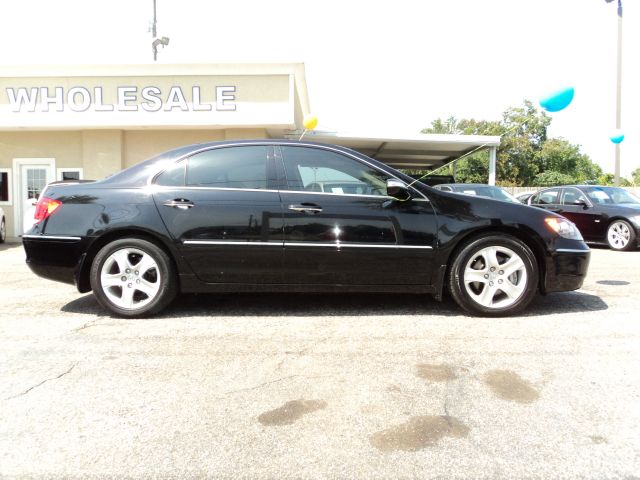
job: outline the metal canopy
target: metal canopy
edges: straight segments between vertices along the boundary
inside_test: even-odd
[[[310,141],[333,144],[348,147],[396,168],[413,169],[433,169],[476,149],[496,147],[500,145],[500,136],[464,135],[434,134],[420,134],[412,136],[379,136],[368,134],[361,135],[332,132],[312,131],[305,134],[304,139]],[[287,138],[299,138],[300,134],[289,134]]]

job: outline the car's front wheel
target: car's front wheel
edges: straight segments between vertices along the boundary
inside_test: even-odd
[[[158,313],[168,305],[176,295],[177,287],[174,268],[168,255],[155,244],[140,238],[127,238],[114,241],[104,246],[98,253],[93,261],[90,276],[91,287],[99,303],[114,314],[125,317],[136,317]]]
[[[609,226],[607,230],[607,242],[611,249],[623,251],[629,250],[634,247],[636,240],[636,233],[632,226],[627,222],[623,220],[614,220]]]
[[[5,220],[3,217],[0,221],[0,244],[5,242],[6,238],[6,225]]]
[[[538,267],[534,254],[526,244],[517,238],[507,235],[488,235],[471,240],[461,249],[453,260],[449,277],[449,288],[453,298],[463,309],[472,314],[488,316],[501,316],[514,314],[523,310],[536,295],[538,283]]]

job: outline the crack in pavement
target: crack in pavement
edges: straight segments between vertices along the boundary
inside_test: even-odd
[[[77,332],[90,327],[94,326],[97,319],[86,323],[82,326],[71,330],[71,332]]]
[[[59,379],[64,376],[71,372],[77,365],[77,363],[73,363],[69,369],[54,377],[46,379],[37,384],[30,387],[26,390],[18,394],[5,398],[5,400],[10,400],[27,394],[34,389],[37,388],[50,381]]]

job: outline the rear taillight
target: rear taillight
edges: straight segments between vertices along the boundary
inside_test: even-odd
[[[34,217],[37,223],[46,219],[62,205],[62,202],[45,197],[41,197],[37,203]]]

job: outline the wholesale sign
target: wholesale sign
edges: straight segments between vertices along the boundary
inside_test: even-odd
[[[105,95],[101,86],[90,88],[79,86],[66,89],[61,86],[51,87],[7,87],[6,92],[11,112],[17,113],[32,112],[85,112],[91,110],[97,112],[136,112],[140,110],[148,112],[194,111],[236,111],[236,86],[217,86],[203,89],[199,86],[191,86],[189,100],[181,86],[172,86],[166,91],[156,86],[137,87],[133,86],[116,86],[114,94],[115,100],[111,103],[105,101]]]
[[[109,75],[108,70],[104,76],[29,76],[13,77],[0,75],[0,129],[69,129],[186,128],[190,127],[201,128],[268,127],[290,128],[294,124],[294,78],[291,74],[184,75],[179,67],[175,67],[176,74],[152,75]]]

